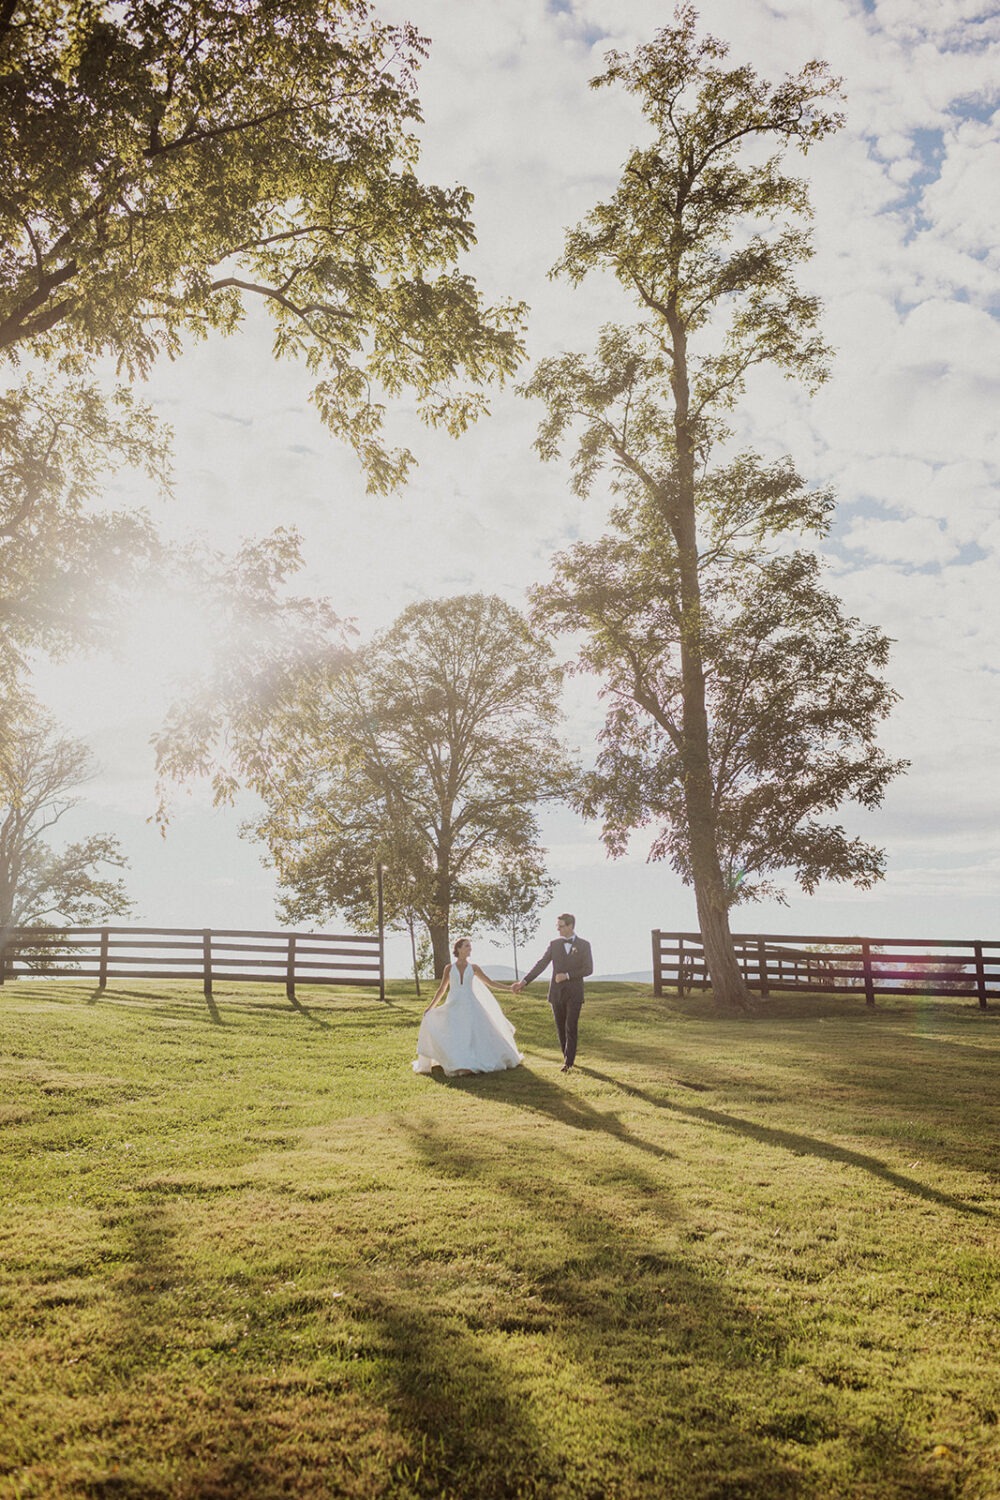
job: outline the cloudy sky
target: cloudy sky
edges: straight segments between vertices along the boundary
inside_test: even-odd
[[[875,893],[837,887],[736,913],[738,930],[959,938],[1000,936],[997,754],[1000,666],[997,481],[1000,386],[998,276],[1000,12],[989,0],[702,0],[702,23],[770,77],[822,56],[844,80],[849,124],[808,156],[817,252],[805,275],[825,301],[825,333],[837,350],[831,381],[812,400],[783,381],[761,377],[740,414],[740,437],[767,455],[791,454],[809,481],[835,487],[840,514],[825,552],[833,585],[854,613],[883,627],[896,642],[890,674],[903,699],[883,735],[887,748],[913,762],[876,815],[845,812],[847,824],[888,849],[888,877]],[[527,585],[545,578],[553,551],[602,527],[602,500],[574,501],[559,465],[541,465],[531,447],[539,413],[510,392],[496,396],[491,417],[458,443],[415,427],[405,403],[395,413],[394,434],[416,446],[421,468],[401,499],[369,501],[351,455],[331,441],[310,407],[306,372],[271,362],[266,324],[255,314],[240,337],[203,344],[155,372],[147,394],[176,432],[177,496],[158,516],[169,535],[200,533],[220,545],[291,523],[305,536],[309,589],[326,595],[365,632],[386,624],[411,600],[488,589],[520,606]],[[670,7],[645,0],[401,0],[381,13],[415,22],[432,41],[419,86],[425,114],[423,176],[473,188],[480,244],[470,264],[488,297],[529,301],[531,357],[588,345],[597,326],[620,311],[615,288],[596,284],[575,290],[547,279],[566,229],[611,192],[628,149],[646,134],[632,102],[586,86],[610,48],[633,48],[670,20]],[[198,635],[148,610],[117,657],[45,669],[38,685],[66,727],[88,738],[103,766],[70,830],[114,829],[127,848],[140,915],[151,924],[272,926],[274,889],[254,847],[238,840],[240,812],[212,811],[202,788],[180,795],[166,842],[146,823],[153,806],[150,734]],[[545,820],[551,871],[559,883],[552,911],[573,908],[604,972],[648,968],[650,929],[694,926],[694,899],[664,865],[647,866],[641,842],[629,859],[609,864],[594,829],[562,811]],[[587,758],[601,717],[592,685],[577,681],[567,699],[567,737]],[[483,941],[479,958],[506,960]]]

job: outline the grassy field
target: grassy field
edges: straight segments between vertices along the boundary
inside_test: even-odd
[[[268,989],[221,989],[209,1007],[193,987],[120,984],[99,997],[83,983],[19,983],[0,990],[0,1260],[0,1497],[245,1497],[668,1497],[675,1499],[1000,1497],[1000,1105],[1000,1015],[956,1002],[770,1001],[753,1020],[713,1020],[699,1002],[654,1001],[640,987],[593,985],[582,1019],[580,1068],[566,1079],[558,1072],[551,1018],[539,995],[506,1001],[528,1059],[516,1073],[443,1081],[410,1073],[420,1007],[403,985],[384,1007],[365,993],[304,991],[298,1008]]]

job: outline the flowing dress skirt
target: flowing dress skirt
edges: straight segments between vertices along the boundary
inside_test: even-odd
[[[467,969],[464,982],[458,981],[457,966],[453,964],[449,994],[442,1004],[427,1011],[421,1022],[417,1044],[417,1057],[412,1066],[416,1073],[429,1073],[439,1065],[448,1076],[465,1071],[479,1073],[498,1071],[518,1066],[524,1058],[516,1046],[514,1029],[488,988]]]

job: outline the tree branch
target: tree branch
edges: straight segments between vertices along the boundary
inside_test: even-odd
[[[38,317],[26,322],[36,310],[43,307],[53,291],[77,274],[79,264],[74,259],[58,270],[42,278],[34,291],[19,304],[0,325],[0,348],[6,347],[38,332],[44,332],[62,317],[73,303],[73,299],[66,299]]]
[[[235,277],[225,277],[211,283],[208,288],[209,292],[232,287],[266,297],[276,301],[283,307],[308,324],[310,314],[320,312],[345,322],[352,321],[352,315],[348,310],[320,302],[305,304],[300,306],[287,297],[281,288],[251,282]]]
[[[172,141],[156,145],[152,144],[144,150],[144,157],[151,159],[210,141],[240,131],[246,131],[299,112],[302,107],[298,105],[287,105],[263,113],[257,116],[208,129],[197,130],[194,120],[181,135]]]

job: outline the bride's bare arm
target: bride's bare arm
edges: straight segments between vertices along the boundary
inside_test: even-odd
[[[493,992],[498,986],[496,982],[489,979],[478,965],[472,964],[473,974],[479,979]]]
[[[450,964],[445,966],[439,986],[431,1001],[426,1008],[425,1013],[436,1005],[443,997],[448,989],[451,965]]]

